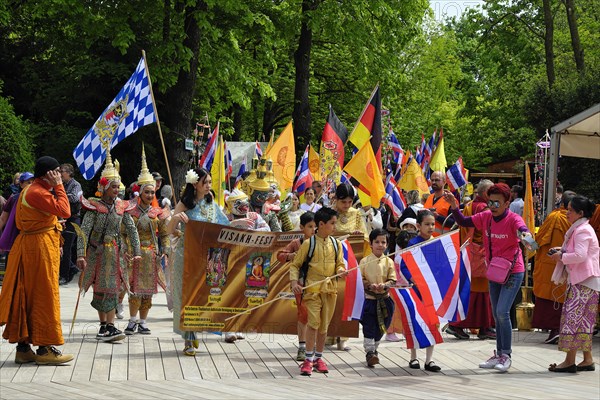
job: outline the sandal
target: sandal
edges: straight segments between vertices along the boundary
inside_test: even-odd
[[[563,373],[565,372],[572,373],[576,373],[577,371],[577,365],[575,364],[565,367],[557,367],[557,363],[553,363],[552,365],[551,363],[548,369],[551,372]]]
[[[196,355],[196,351],[194,347],[190,346],[185,346],[183,351],[184,355],[189,356],[194,356]]]
[[[426,371],[435,372],[439,372],[441,371],[441,367],[437,366],[434,361],[431,361],[425,364],[425,369]]]
[[[420,369],[420,364],[418,359],[414,359],[409,361],[409,367],[412,369]]]

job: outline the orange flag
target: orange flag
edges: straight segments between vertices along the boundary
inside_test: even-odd
[[[266,153],[267,158],[270,158],[273,162],[273,172],[278,183],[280,191],[284,193],[291,190],[295,176],[296,168],[296,164],[295,145],[292,124],[291,120],[271,147]]]
[[[419,190],[420,194],[429,193],[429,188],[425,177],[421,168],[414,157],[406,167],[396,187],[403,189],[407,192],[411,190]]]
[[[359,188],[365,193],[369,195],[372,207],[378,208],[381,200],[385,194],[383,179],[380,171],[370,142],[365,142],[362,147],[345,166],[343,170],[347,173],[359,183]]]
[[[528,163],[526,161],[525,166],[525,172],[526,182],[523,213],[523,219],[532,235],[536,234],[535,233],[535,212],[533,202],[533,193],[531,177],[530,170]],[[535,255],[535,251],[533,252],[527,251],[527,258],[529,259]]]

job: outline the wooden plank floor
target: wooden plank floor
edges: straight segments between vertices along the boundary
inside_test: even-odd
[[[539,332],[513,332],[513,366],[507,375],[477,368],[477,364],[491,356],[495,342],[476,340],[460,341],[444,335],[445,343],[435,347],[434,359],[443,369],[437,374],[408,368],[410,353],[405,347],[405,342],[393,343],[383,341],[379,349],[381,364],[374,368],[366,367],[361,337],[349,340],[350,351],[339,351],[330,346],[323,354],[331,373],[304,377],[299,375],[299,364],[295,359],[298,345],[293,337],[281,335],[250,335],[248,339],[231,344],[224,343],[219,335],[208,333],[201,334],[201,342],[196,358],[182,355],[182,340],[171,332],[171,316],[167,309],[164,293],[156,296],[148,321],[153,335],[133,335],[118,343],[102,343],[94,340],[98,325],[95,312],[89,305],[90,296],[82,299],[73,336],[67,339],[62,351],[75,355],[73,362],[60,366],[19,365],[14,363],[15,346],[4,341],[0,342],[0,399],[105,399],[109,397],[123,397],[156,399],[205,398],[280,398],[284,396],[314,398],[360,398],[390,395],[406,398],[507,398],[524,399],[539,398],[600,399],[600,365],[597,371],[572,374],[558,374],[547,372],[547,366],[553,362],[561,362],[563,355],[553,346],[543,344],[546,334]],[[76,298],[75,284],[61,287],[61,300],[63,332],[68,332]],[[593,350],[595,361],[600,362],[600,338],[595,337]],[[117,327],[124,329],[127,320],[120,320]],[[424,351],[419,349],[418,354],[423,366]]]

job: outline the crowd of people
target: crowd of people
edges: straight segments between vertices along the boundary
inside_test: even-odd
[[[269,171],[257,164],[238,188],[228,193],[223,208],[216,203],[209,171],[200,167],[187,171],[180,200],[171,208],[172,190],[157,172],[151,173],[142,152],[142,167],[136,182],[125,191],[118,169],[108,153],[95,198],[82,196],[80,184],[74,179],[74,167],[45,156],[37,160],[33,173],[25,172],[15,177],[0,216],[0,250],[9,251],[3,290],[0,294],[0,324],[6,325],[3,338],[17,345],[15,363],[62,364],[74,359],[56,348],[65,342],[61,333],[59,285],[69,284],[80,271],[79,286],[82,291],[93,290],[91,305],[98,313],[97,341],[118,342],[133,334],[151,335],[150,311],[153,297],[162,288],[167,294],[168,304],[173,313],[173,331],[183,337],[183,355],[195,356],[199,348],[198,333],[181,329],[185,225],[190,221],[201,221],[259,231],[302,231],[304,239],[293,241],[275,256],[289,271],[290,284],[298,305],[298,359],[302,376],[329,372],[322,356],[327,340],[337,341],[338,350],[349,350],[343,337],[328,339],[327,332],[337,300],[337,277],[343,278],[346,273],[338,235],[357,234],[364,238],[364,255],[359,266],[366,294],[361,318],[367,367],[378,365],[380,340],[400,341],[396,334],[415,335],[413,326],[398,327],[398,314],[402,312],[390,295],[391,288],[412,286],[420,297],[420,290],[397,250],[429,241],[459,226],[462,243],[467,242],[471,263],[471,291],[466,319],[445,325],[444,332],[462,341],[476,334],[479,339],[497,342],[492,356],[478,367],[505,372],[511,367],[513,322],[510,317],[528,265],[520,242],[535,237],[540,247],[533,262],[533,290],[536,299],[533,326],[548,331],[547,343],[557,344],[567,354],[563,362],[548,366],[551,372],[594,371],[591,343],[598,312],[600,280],[598,236],[589,219],[600,222],[600,209],[588,199],[567,190],[562,194],[560,206],[549,214],[537,233],[529,231],[521,215],[523,211],[523,188],[484,180],[477,185],[473,200],[460,202],[446,187],[446,175],[438,171],[431,174],[431,193],[422,195],[416,190],[405,193],[407,205],[402,215],[395,215],[386,204],[378,208],[360,204],[355,187],[348,183],[340,184],[328,193],[317,180],[303,194],[291,193],[283,199]],[[425,348],[424,370],[434,372],[442,370],[433,360],[434,344]],[[130,318],[123,332],[115,327],[115,319],[124,318],[123,301],[127,294]],[[437,344],[442,343],[439,321],[418,328],[429,332]],[[419,342],[411,339],[409,368],[421,368],[417,351]],[[240,332],[222,332],[227,343],[243,339]],[[576,363],[577,351],[583,351],[583,361]]]

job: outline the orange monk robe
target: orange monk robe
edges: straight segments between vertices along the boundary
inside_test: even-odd
[[[439,197],[434,203],[434,194],[431,194],[427,199],[423,206],[426,209],[435,209],[435,212],[442,218],[446,218],[450,213],[450,204],[443,197]],[[440,235],[444,232],[444,228],[449,230],[451,226],[442,226],[442,222],[439,221],[438,218],[435,218],[435,230],[432,236],[436,237]]]
[[[564,303],[566,285],[557,286],[550,281],[555,268],[556,262],[549,257],[547,253],[551,247],[561,247],[563,243],[565,235],[571,224],[567,220],[565,208],[561,207],[552,211],[547,217],[535,235],[535,239],[539,246],[539,250],[535,253],[535,259],[533,277],[533,292],[536,297],[542,298],[548,300],[555,300],[560,303]]]
[[[70,206],[63,185],[54,186],[55,196],[50,191],[50,186],[44,181],[38,178],[27,188],[23,190],[16,205],[16,224],[20,232],[11,249],[0,299],[0,325],[7,325],[2,336],[11,343],[20,342],[27,342],[37,346],[64,344],[61,328],[58,277],[59,273],[61,237],[62,225],[58,223],[57,216],[66,219],[70,217]]]
[[[461,244],[465,242],[467,238],[472,238],[473,243],[482,245],[483,241],[483,236],[482,232],[471,227],[460,227]],[[463,209],[463,215],[467,216],[471,216],[481,212],[488,208],[482,197],[476,197],[476,201],[471,202]],[[484,277],[479,277],[471,276],[471,292],[484,293],[489,292],[489,280]]]

